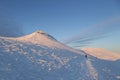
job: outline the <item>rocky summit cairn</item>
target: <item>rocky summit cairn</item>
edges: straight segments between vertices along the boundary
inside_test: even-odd
[[[45,32],[41,30],[38,30],[37,33],[45,34]]]

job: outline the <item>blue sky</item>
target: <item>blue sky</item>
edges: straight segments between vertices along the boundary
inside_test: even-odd
[[[77,35],[81,36],[81,34],[85,34],[84,30],[89,28],[97,24],[100,24],[109,19],[113,19],[119,16],[120,16],[120,1],[118,0],[0,0],[0,16],[4,16],[10,20],[12,20],[16,22],[15,24],[19,25],[24,34],[28,34],[35,31],[39,29],[41,29],[50,34],[60,41],[63,42]],[[120,32],[119,30],[120,20],[119,19],[117,23],[113,22],[112,26],[109,31],[108,33],[110,33],[108,37],[93,40],[87,45],[84,47],[101,47],[102,44],[106,46],[103,46],[103,48],[105,48],[118,52],[119,52],[120,47],[119,44],[120,46],[119,40],[120,42],[120,35],[119,37]],[[90,30],[90,32],[97,30],[98,28],[96,29],[94,29]],[[115,29],[113,33],[112,29],[114,28],[119,28],[117,29]],[[95,35],[97,33],[91,33],[93,34],[89,36]],[[107,41],[108,44],[105,45],[106,41]],[[104,30],[104,26],[101,31]],[[88,33],[89,35],[89,30],[88,29]],[[109,29],[109,27],[106,28]],[[115,31],[117,31],[118,29],[118,32]],[[111,45],[112,47],[109,46]]]

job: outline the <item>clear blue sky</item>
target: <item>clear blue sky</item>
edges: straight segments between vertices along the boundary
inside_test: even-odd
[[[108,19],[110,18],[114,18],[118,16],[120,16],[120,1],[118,0],[0,0],[0,9],[1,15],[9,16],[10,17],[16,21],[23,29],[24,34],[28,34],[35,31],[39,29],[41,29],[50,34],[60,41],[64,42],[64,40],[68,39],[80,33],[81,33],[82,30],[99,23],[103,22]],[[112,34],[113,37],[110,37],[99,40],[92,41],[89,46],[92,47],[90,46],[94,45],[94,47],[101,47],[101,43],[105,45],[105,41],[107,40],[109,44],[109,40],[107,39],[113,39],[111,46],[114,45],[114,50],[120,52],[118,49],[120,49],[119,43],[120,39],[118,34],[119,34],[120,30],[117,34],[115,33]],[[108,46],[104,47],[113,50],[113,48],[111,49],[112,48]],[[117,40],[118,41],[114,42],[113,41]],[[113,27],[115,26],[117,25],[113,25]],[[116,35],[117,37],[113,36]],[[93,30],[94,32],[94,29]],[[116,44],[118,45],[115,45]]]

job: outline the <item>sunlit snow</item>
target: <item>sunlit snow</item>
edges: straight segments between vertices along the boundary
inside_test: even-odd
[[[15,38],[0,37],[0,80],[119,80],[120,70],[119,71],[120,65],[120,58],[118,58],[115,60],[114,61],[110,60],[106,60],[94,57],[95,56],[88,55],[87,59],[85,56],[86,52],[81,50],[76,50],[65,45],[61,43],[54,38],[50,35],[42,31],[38,31],[33,33],[32,34],[21,37]]]

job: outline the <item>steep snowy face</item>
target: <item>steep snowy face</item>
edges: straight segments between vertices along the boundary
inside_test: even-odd
[[[86,52],[88,54],[101,59],[106,60],[112,60],[112,61],[120,59],[120,54],[108,51],[104,49],[96,48],[83,48],[82,50]]]

